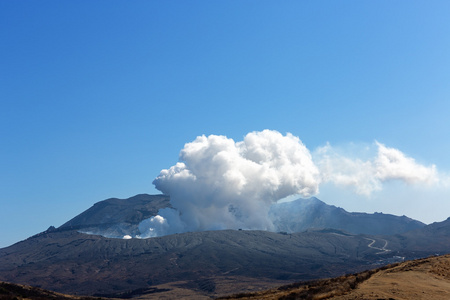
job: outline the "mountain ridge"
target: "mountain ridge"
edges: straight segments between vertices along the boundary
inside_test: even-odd
[[[96,234],[117,238],[121,238],[125,235],[139,235],[139,231],[138,226],[141,221],[156,215],[160,209],[171,207],[169,197],[165,195],[157,195],[139,194],[126,199],[110,198],[96,203],[91,207],[68,221],[59,227],[58,230],[71,229],[77,229],[87,233]]]
[[[327,204],[319,199],[314,197],[307,199],[298,199],[290,202],[278,203],[272,205],[269,212],[269,217],[275,226],[275,231],[291,233],[305,231],[311,229],[324,229],[329,228],[343,230],[355,234],[392,235],[424,227],[426,225],[419,221],[403,216],[379,213],[372,214],[355,212],[348,212],[342,208]],[[139,225],[142,221],[157,215],[159,210],[170,207],[170,197],[165,195],[157,195],[139,194],[126,199],[110,198],[96,203],[90,208],[60,226],[57,230],[78,229],[85,233],[101,235],[107,237],[122,238],[126,235],[134,237],[140,236]]]
[[[134,226],[143,218],[156,213],[163,206],[171,205],[167,196],[142,194],[126,199],[107,199],[95,205],[58,228],[52,228],[13,245],[0,249],[0,280],[17,283],[38,285],[56,292],[115,297],[129,293],[151,298],[174,297],[180,293],[193,299],[207,298],[270,287],[295,281],[316,279],[361,271],[394,262],[417,258],[439,253],[444,254],[450,252],[450,219],[404,233],[389,235],[352,234],[339,229],[317,228],[295,233],[251,230],[224,230],[182,233],[146,239],[107,238],[100,235],[82,233],[89,229],[107,229],[121,237],[119,229],[112,227],[124,224]],[[320,219],[322,208],[310,217]],[[330,207],[315,200],[320,206]],[[133,209],[133,203],[140,208]]]
[[[343,230],[355,234],[388,235],[402,233],[412,230],[424,227],[425,223],[403,216],[396,216],[391,214],[377,213],[372,214],[357,212],[349,212],[342,208],[333,205],[329,205],[315,197],[307,199],[300,199],[289,202],[281,203],[276,206],[277,209],[271,209],[270,213],[274,223],[279,231],[294,232],[298,232],[313,228],[320,229],[331,228]],[[285,223],[281,218],[288,220],[296,220],[296,222]]]

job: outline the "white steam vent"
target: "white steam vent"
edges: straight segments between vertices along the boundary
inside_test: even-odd
[[[289,133],[284,135],[276,131],[266,130],[259,132],[252,132],[246,135],[243,141],[237,142],[224,136],[213,135],[197,137],[193,142],[187,143],[180,153],[180,162],[168,169],[163,169],[153,183],[158,190],[170,196],[173,209],[168,208],[160,211],[158,215],[142,222],[139,227],[143,237],[150,237],[189,231],[228,229],[250,229],[273,230],[273,225],[268,216],[270,205],[278,200],[294,194],[306,197],[317,193],[320,179],[319,171],[313,162],[309,151],[298,138]]]

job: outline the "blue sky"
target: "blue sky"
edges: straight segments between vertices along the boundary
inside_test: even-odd
[[[111,1],[1,1],[0,6],[0,180],[1,229],[0,247],[6,246],[46,229],[51,225],[58,226],[99,201],[111,197],[126,198],[139,193],[159,193],[151,183],[160,171],[175,164],[184,145],[200,135],[219,134],[240,141],[249,132],[270,129],[298,136],[311,151],[328,143],[346,148],[350,145],[371,145],[376,141],[401,151],[423,165],[434,165],[445,174],[450,170],[450,84],[450,24],[448,17],[450,1]],[[349,210],[381,211],[398,214],[404,206],[409,206],[405,214],[426,222],[441,221],[444,215],[450,216],[450,198],[445,189],[437,194],[421,192],[431,206],[444,213],[421,217],[421,207],[407,202],[359,200],[351,202],[347,192],[316,195],[321,199]]]

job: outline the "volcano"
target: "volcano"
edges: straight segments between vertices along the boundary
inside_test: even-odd
[[[301,280],[307,280],[342,275],[376,267],[388,263],[440,253],[446,253],[450,251],[449,220],[427,226],[410,218],[381,214],[349,213],[339,208],[327,205],[317,199],[301,199],[289,204],[282,203],[271,209],[273,220],[281,230],[277,232],[246,230],[222,230],[199,232],[189,232],[146,239],[133,238],[123,239],[124,235],[139,236],[139,223],[157,214],[160,209],[170,207],[170,200],[167,196],[142,194],[126,199],[108,199],[97,203],[84,212],[57,228],[52,227],[48,230],[8,247],[0,249],[0,280],[36,286],[64,293],[96,296],[123,297],[141,296],[146,298],[175,297],[209,298],[239,292],[251,291]],[[364,228],[361,224],[378,224],[378,229],[389,227],[391,231],[376,235],[362,232]],[[279,217],[287,206],[290,213],[285,221]]]

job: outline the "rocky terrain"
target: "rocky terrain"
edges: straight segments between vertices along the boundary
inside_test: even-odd
[[[329,205],[314,197],[307,199],[299,199],[291,202],[277,203],[271,206],[269,217],[274,222],[276,232],[285,232],[289,233],[300,232],[310,229],[320,229],[333,228],[356,234],[389,235],[401,233],[424,227],[425,224],[407,217],[378,213],[373,214],[348,212],[341,208]],[[158,214],[159,209],[171,207],[169,197],[164,195],[153,195],[141,194],[127,199],[113,198],[98,202],[90,208],[59,227],[60,230],[76,230],[86,233],[108,237],[121,238],[126,235],[137,236],[141,234],[138,227],[142,221]]]
[[[141,221],[156,215],[159,210],[170,206],[170,200],[168,196],[160,195],[154,195],[141,194],[125,199],[112,198],[98,202],[88,209],[59,227],[60,230],[78,230],[86,233],[100,235],[117,238],[121,238],[125,235],[136,235],[140,234],[138,226]]]
[[[131,231],[138,233],[138,224],[144,219],[155,215],[159,209],[171,206],[167,196],[138,195],[129,199],[110,199],[100,202],[58,228],[53,228],[8,247],[0,249],[0,280],[22,284],[27,284],[67,294],[144,299],[170,298],[200,299],[265,289],[299,281],[328,278],[375,268],[391,263],[450,252],[450,220],[425,226],[408,218],[381,214],[373,215],[348,213],[338,208],[328,206],[315,199],[310,200],[310,214],[313,225],[307,231],[290,233],[290,231],[276,232],[241,230],[229,230],[183,233],[147,239],[129,239],[109,238],[91,233],[107,233],[113,236],[121,237]],[[357,224],[375,218],[390,220],[394,232],[403,232],[409,223],[416,229],[401,233],[386,235],[355,234],[334,228],[326,228],[318,220],[331,211],[338,211],[335,215],[346,215],[340,219]],[[358,221],[351,221],[354,215]]]
[[[280,203],[272,206],[269,214],[274,224],[278,231],[293,232],[299,232],[314,228],[331,228],[338,229],[355,234],[389,235],[402,233],[416,229],[423,228],[425,224],[402,215],[401,217],[388,214],[378,213],[372,214],[364,213],[348,212],[341,208],[327,204],[317,198],[313,197],[308,199],[300,199],[290,202]]]
[[[0,278],[6,281],[31,284],[60,292],[91,295],[115,296],[128,291],[157,286],[173,282],[183,282],[181,285],[188,289],[201,291],[205,295],[218,295],[229,292],[220,288],[222,282],[231,280],[252,282],[261,281],[273,281],[279,283],[306,280],[321,277],[329,277],[366,268],[377,262],[374,258],[380,250],[366,246],[371,242],[362,236],[353,236],[338,232],[309,232],[290,234],[275,233],[260,231],[241,231],[227,230],[222,231],[198,232],[172,235],[158,238],[122,240],[78,233],[74,231],[58,231],[44,233],[9,247],[0,250]]]

